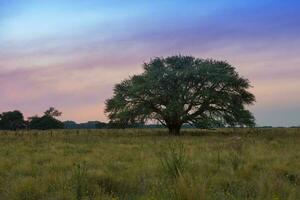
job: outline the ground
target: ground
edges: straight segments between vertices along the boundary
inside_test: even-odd
[[[184,136],[167,136],[167,130],[153,129],[130,129],[126,130],[80,130],[38,131],[0,132],[0,199],[22,199],[26,200],[55,199],[110,199],[131,200],[135,199],[148,200],[165,200],[232,199],[255,199],[268,200],[291,199],[296,200],[300,198],[300,129],[248,129],[184,130]]]

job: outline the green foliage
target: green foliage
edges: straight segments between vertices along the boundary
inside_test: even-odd
[[[44,130],[53,129],[63,129],[64,127],[64,123],[58,120],[53,117],[48,115],[45,115],[41,117],[32,117],[29,122],[29,128],[32,129]]]
[[[20,111],[12,111],[10,112],[5,112],[1,114],[0,115],[0,130],[14,130],[21,129],[25,127],[25,123],[23,115]]]
[[[44,130],[53,129],[63,129],[65,125],[63,125],[65,124],[54,117],[62,116],[60,115],[63,114],[51,106],[47,111],[45,111],[43,116],[42,117],[34,116],[30,118],[29,119],[29,128],[32,129]]]
[[[42,117],[34,116],[29,118],[28,121],[25,121],[22,113],[19,111],[3,112],[5,113],[0,114],[0,130],[10,130],[31,129],[37,129],[41,130],[54,129],[63,129],[64,127],[64,123],[55,118],[56,117],[61,116],[59,115],[63,114],[51,106],[47,111],[45,111],[43,116]]]
[[[226,62],[207,59],[198,59],[193,57],[180,55],[164,58],[156,58],[144,64],[144,72],[140,75],[136,75],[116,85],[114,89],[114,96],[106,101],[106,112],[111,121],[115,123],[123,123],[127,124],[142,123],[148,120],[157,120],[165,126],[169,128],[169,133],[178,135],[182,124],[192,124],[199,127],[224,126],[254,126],[254,116],[244,107],[255,102],[255,96],[248,91],[250,84],[248,80],[240,76],[231,65]]]
[[[62,112],[61,112],[57,110],[53,107],[50,107],[49,109],[44,112],[44,113],[45,116],[49,116],[54,117],[52,118],[58,117],[62,115]]]

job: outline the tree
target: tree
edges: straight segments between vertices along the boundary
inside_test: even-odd
[[[29,122],[29,128],[32,129],[44,130],[53,129],[63,129],[64,127],[64,123],[50,116],[46,115],[45,115],[41,117],[32,117]]]
[[[51,129],[63,129],[65,124],[54,117],[62,116],[60,115],[63,114],[51,106],[47,111],[45,111],[43,116],[42,117],[34,116],[29,118],[29,128],[32,129],[46,130]]]
[[[57,110],[53,107],[50,107],[49,109],[44,112],[44,113],[45,116],[49,116],[54,117],[52,118],[58,117],[62,115],[62,112],[61,112]]]
[[[23,115],[21,112],[16,110],[16,111],[5,112],[1,114],[0,115],[0,129],[7,130],[14,130],[21,129],[25,128],[25,123]]]
[[[248,79],[241,77],[230,64],[224,61],[219,61],[211,59],[200,59],[189,56],[183,56],[179,55],[165,58],[156,58],[143,65],[144,72],[142,74],[133,76],[114,87],[114,93],[113,97],[107,100],[105,112],[112,123],[125,123],[130,124],[139,123],[143,123],[149,120],[157,120],[163,125],[168,128],[170,134],[179,135],[181,126],[188,123],[194,126],[205,128],[216,125],[231,126],[255,126],[255,121],[253,115],[244,106],[254,104],[256,98],[247,90],[251,87]]]
[[[77,124],[76,122],[72,121],[67,121],[63,122],[64,124],[64,128],[67,129],[102,129],[107,128],[107,124],[103,122],[97,121],[89,121],[85,123],[81,123]]]

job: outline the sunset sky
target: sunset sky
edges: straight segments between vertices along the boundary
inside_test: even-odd
[[[255,94],[257,101],[250,109],[254,113],[258,125],[289,126],[300,125],[300,1],[290,0],[235,0],[203,0],[191,1],[163,0],[159,1],[127,0],[88,1],[78,0],[0,0],[0,112],[18,109],[22,111],[26,117],[41,113],[52,105],[63,112],[62,120],[73,120],[79,122],[92,120],[107,121],[103,111],[105,100],[112,96],[112,86],[123,79],[142,72],[141,64],[154,57],[179,54],[190,55],[201,58],[212,58],[229,61],[241,75],[249,79],[253,87],[251,91]]]

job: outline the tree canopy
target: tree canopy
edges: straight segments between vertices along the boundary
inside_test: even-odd
[[[25,127],[25,123],[23,115],[21,112],[16,110],[17,111],[2,112],[4,113],[0,114],[0,129],[5,130],[14,130],[21,129]]]
[[[255,103],[255,96],[247,90],[251,87],[249,80],[241,76],[236,72],[235,68],[225,61],[219,61],[211,59],[201,59],[190,56],[185,56],[179,55],[165,58],[156,58],[143,65],[144,72],[139,75],[135,75],[115,86],[113,97],[106,101],[106,113],[112,123],[125,123],[129,124],[144,123],[148,120],[156,120],[168,128],[170,134],[179,135],[181,126],[187,123],[197,127],[206,128],[216,126],[255,126],[255,118],[245,106]]]
[[[53,107],[50,107],[49,109],[44,112],[45,117],[46,116],[50,116],[54,118],[57,117],[58,117],[62,115],[62,112],[59,111]]]
[[[61,116],[62,113],[54,108],[55,107],[50,107],[49,109],[45,111],[43,116],[42,117],[34,116],[29,118],[29,128],[32,129],[46,130],[49,129],[64,129],[64,123],[55,118]]]

